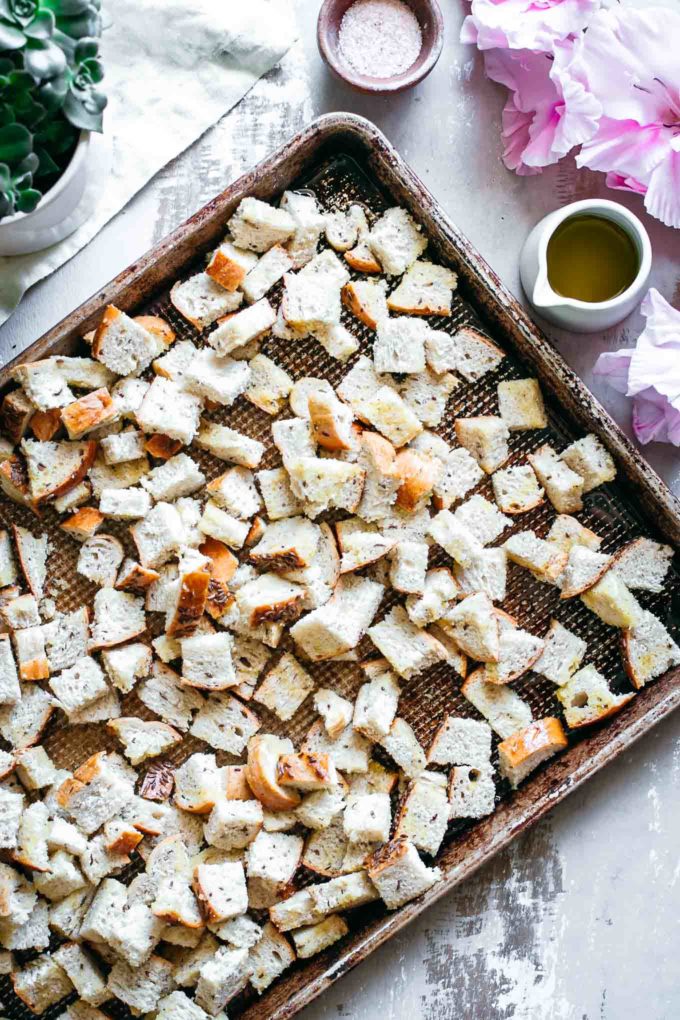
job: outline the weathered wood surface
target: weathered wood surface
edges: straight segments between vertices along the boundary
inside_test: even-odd
[[[680,1015],[677,961],[680,939],[678,927],[680,741],[677,718],[671,717],[454,893],[444,899],[306,1010],[306,1020],[359,1016],[387,1020],[619,1020],[641,1015],[647,1020],[669,1020]],[[431,77],[410,95],[377,100],[353,95],[327,76],[317,57],[313,30],[320,0],[298,0],[301,41],[282,63],[233,112],[165,170],[86,250],[30,294],[0,333],[0,360],[11,358],[248,167],[253,165],[318,113],[345,108],[372,118],[386,133],[515,294],[520,292],[515,261],[525,233],[546,211],[572,200],[605,192],[600,175],[575,170],[569,162],[538,178],[515,179],[498,163],[501,91],[483,79],[481,63],[455,41],[463,12],[458,0],[446,0],[447,38],[443,59]],[[628,402],[593,383],[590,370],[598,352],[632,344],[643,321],[636,314],[618,328],[590,339],[549,331],[560,351],[624,427],[628,424]],[[647,219],[655,254],[652,282],[668,297],[680,300],[677,234]],[[674,449],[656,445],[644,451],[655,468],[680,493],[680,458]],[[617,193],[616,197],[640,213],[639,202]]]

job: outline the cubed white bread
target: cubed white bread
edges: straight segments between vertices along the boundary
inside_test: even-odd
[[[170,298],[171,302],[178,312],[198,330],[201,331],[223,316],[231,314],[242,304],[243,296],[240,291],[230,292],[205,272],[201,272],[184,281],[178,282],[171,289]]]
[[[259,641],[250,639],[242,635],[235,635],[232,653],[232,659],[236,675],[237,684],[234,690],[243,700],[250,700],[258,680],[261,675],[271,656],[270,649]]]
[[[294,569],[303,569],[312,565],[319,544],[320,528],[302,516],[271,523],[266,528],[262,538],[249,553],[249,561],[261,568],[282,571]]]
[[[615,554],[613,569],[629,589],[638,589],[658,593],[662,592],[666,576],[674,554],[673,547],[642,537],[628,543]]]
[[[483,668],[473,671],[462,686],[462,693],[489,723],[493,730],[503,739],[510,737],[513,733],[529,724],[532,720],[531,707],[510,687],[490,683],[485,679]]]
[[[638,623],[632,628],[624,630],[621,635],[624,666],[634,686],[638,689],[680,663],[680,649],[660,620],[650,612],[644,610]]]
[[[182,991],[175,991],[158,1001],[157,1008],[155,1014],[156,1020],[207,1020],[208,1014]]]
[[[509,437],[509,431],[504,421],[500,418],[489,415],[467,418],[457,418],[455,422],[456,437],[461,445],[470,452],[485,473],[491,474],[495,471],[508,459],[509,453],[508,441]]]
[[[15,995],[35,1014],[39,1015],[71,993],[74,986],[66,973],[53,955],[45,954],[28,963],[11,975],[12,984]]]
[[[277,768],[278,779],[281,786],[294,788],[304,793],[332,789],[339,784],[339,777],[335,766],[327,754],[308,754],[303,752],[285,754],[280,757]],[[283,820],[281,825],[275,824],[274,819],[268,819],[264,829],[268,831],[287,831],[295,826],[297,819],[293,812],[283,813],[290,815],[290,825]]]
[[[20,445],[24,456],[28,478],[30,497],[36,504],[59,497],[81,482],[94,461],[96,450],[94,441],[74,442],[63,441],[57,442],[51,441],[43,442],[25,438]]]
[[[587,648],[587,643],[577,635],[566,628],[558,621],[553,619],[546,635],[544,649],[540,656],[531,667],[534,672],[546,677],[558,686],[565,684],[579,667],[585,655]]]
[[[136,419],[141,429],[147,433],[161,433],[186,445],[190,444],[198,432],[203,404],[202,398],[186,391],[173,381],[162,377],[156,377],[146,393],[136,413]]]
[[[385,438],[375,433],[365,432],[361,437],[358,464],[366,474],[361,501],[357,509],[358,515],[365,521],[375,521],[384,517],[395,502],[402,480],[396,465],[396,453],[391,443]]]
[[[14,704],[0,705],[0,735],[17,749],[30,746],[38,742],[56,706],[53,696],[35,684],[30,683],[22,686],[20,699]]]
[[[292,654],[284,653],[275,666],[267,672],[262,682],[253,695],[254,700],[265,706],[284,722],[290,720],[314,688],[315,682]]]
[[[483,591],[493,602],[502,602],[506,596],[507,574],[507,557],[504,548],[493,547],[482,549],[468,566],[464,567],[457,563],[454,567],[454,575],[460,594],[472,594]]]
[[[495,501],[504,513],[513,515],[526,512],[540,505],[544,501],[545,493],[539,484],[533,469],[528,465],[524,464],[509,467],[495,472],[492,476],[492,483]]]
[[[255,477],[249,469],[241,467],[233,467],[209,483],[206,488],[212,500],[221,508],[234,515],[247,521],[262,509],[262,501],[255,485]]]
[[[616,476],[616,467],[613,459],[595,434],[588,435],[574,442],[562,452],[559,458],[583,479],[583,492],[586,493],[603,484],[614,480]]]
[[[429,551],[428,543],[409,541],[399,541],[392,549],[390,555],[390,581],[393,588],[398,591],[408,594],[419,594],[424,591]]]
[[[295,811],[295,818],[307,828],[315,830],[327,829],[344,809],[347,790],[347,783],[339,777],[338,783],[329,789],[319,790],[306,794]]]
[[[320,538],[313,564],[309,567],[302,570],[287,571],[284,575],[286,579],[302,585],[305,591],[305,595],[303,604],[305,609],[315,609],[325,604],[331,597],[339,579],[340,573],[340,559],[332,529],[328,523],[324,522],[320,526]]]
[[[414,845],[404,837],[397,837],[378,849],[367,861],[367,871],[380,896],[389,909],[396,909],[423,894],[442,878],[438,868],[428,868],[420,858]]]
[[[180,640],[182,659],[182,681],[191,686],[207,690],[222,690],[236,685],[236,676],[232,660],[233,636],[224,631],[215,634],[199,633]]]
[[[386,297],[387,285],[384,280],[361,279],[349,282],[342,290],[342,300],[346,307],[370,329],[375,330],[389,316]]]
[[[499,643],[499,658],[497,662],[487,663],[484,670],[485,678],[490,681],[497,684],[505,684],[515,680],[522,676],[531,669],[543,651],[544,645],[543,640],[520,628],[500,628]]]
[[[443,509],[449,509],[452,505],[465,497],[484,477],[484,473],[470,453],[465,448],[457,448],[447,452],[442,459],[443,465],[443,470],[435,484],[433,490],[436,507]],[[411,445],[416,445],[419,438]]]
[[[351,650],[357,645],[369,627],[376,613],[384,592],[383,586],[367,578],[344,576],[338,583],[332,597],[322,606],[309,613],[291,627],[290,634],[295,642],[312,661],[322,661]]]
[[[73,666],[50,678],[49,684],[61,707],[68,713],[78,710],[95,701],[106,693],[108,689],[104,673],[96,660],[89,656],[84,656],[76,662]]]
[[[427,247],[427,238],[421,233],[421,228],[413,219],[409,212],[402,208],[394,207],[387,210],[372,227],[367,239],[370,249],[382,266],[384,272],[389,275],[400,275],[406,272]]]
[[[24,799],[23,794],[1,787],[0,792],[0,846],[5,849],[15,848],[18,844],[19,826],[24,807]]]
[[[401,397],[423,425],[434,427],[440,424],[444,416],[450,395],[460,384],[460,380],[450,372],[437,374],[427,367],[423,372],[412,374],[401,384],[400,391]]]
[[[208,814],[220,798],[222,790],[221,776],[213,754],[204,754],[198,753],[190,756],[174,773],[175,785],[175,802],[182,810],[195,814]]]
[[[205,962],[213,958],[220,945],[217,939],[211,933],[206,933],[197,946],[182,953],[175,965],[175,983],[182,987],[191,987],[197,984],[201,968]]]
[[[80,549],[76,568],[77,572],[101,587],[110,588],[114,586],[118,572],[124,556],[124,550],[120,541],[110,534],[97,534],[86,539]]]
[[[393,547],[393,541],[384,537],[373,525],[364,524],[357,518],[351,518],[337,523],[336,530],[342,554],[340,566],[340,573],[345,574],[362,568],[386,555]]]
[[[128,593],[109,588],[103,588],[96,592],[94,599],[94,613],[88,650],[93,651],[126,643],[142,635],[146,629],[146,620],[143,600]]]
[[[396,717],[393,721],[388,734],[379,741],[382,746],[407,777],[415,780],[426,767],[426,756],[412,728],[404,718]]]
[[[251,374],[248,363],[221,356],[213,350],[205,348],[196,353],[184,375],[183,386],[190,393],[223,406],[230,407],[240,395],[245,392],[250,382]]]
[[[233,244],[228,238],[221,245],[214,250],[206,266],[206,272],[211,278],[228,292],[234,292],[240,287],[248,273],[254,269],[258,262],[258,255],[253,252],[242,249]]]
[[[259,718],[236,698],[226,693],[215,692],[209,695],[204,705],[196,715],[190,729],[191,735],[207,743],[216,750],[223,750],[239,756],[260,726]]]
[[[137,968],[122,960],[115,963],[108,977],[108,990],[116,997],[132,1009],[145,1013],[154,1011],[160,999],[174,989],[173,965],[170,961],[153,954]]]
[[[359,348],[359,342],[349,330],[341,323],[337,322],[315,329],[313,335],[329,356],[344,364]]]
[[[121,376],[137,375],[150,365],[151,361],[161,353],[161,346],[157,338],[147,330],[113,305],[108,305],[96,331],[92,346],[93,357],[102,363],[115,374]]]
[[[362,793],[348,796],[343,818],[343,829],[350,843],[376,842],[384,842],[388,840],[391,826],[391,804],[389,795],[385,793]]]
[[[487,545],[496,540],[501,535],[503,531],[513,523],[511,519],[502,514],[495,505],[479,494],[475,494],[459,506],[454,513],[455,519],[470,531],[482,545]]]
[[[110,465],[114,465],[139,459],[145,455],[144,436],[138,431],[133,429],[103,437],[100,441],[100,446],[103,452],[106,463]]]
[[[120,419],[135,419],[137,410],[140,406],[144,396],[149,388],[149,382],[136,378],[124,378],[115,383],[111,389],[111,396]]]
[[[250,843],[246,852],[246,867],[249,880],[256,879],[281,887],[286,886],[292,879],[299,865],[303,850],[303,840],[300,836],[283,833],[273,833],[260,831],[255,840]]]
[[[99,497],[104,488],[125,488],[136,484],[150,471],[149,462],[146,457],[138,460],[112,466],[106,464],[101,456],[97,456],[93,465],[89,472],[89,481],[92,487],[92,493],[95,497]]]
[[[387,736],[397,713],[400,691],[399,681],[391,670],[385,670],[374,677],[360,687],[355,702],[353,717],[354,728],[372,742],[376,742]]]
[[[427,361],[432,370],[439,374],[448,371],[455,371],[468,382],[474,382],[495,369],[505,357],[505,353],[487,337],[472,327],[462,327],[452,336],[440,330],[431,330],[426,341],[426,355]]]
[[[351,702],[339,695],[334,691],[327,688],[320,688],[315,692],[313,700],[315,708],[322,718],[327,734],[332,739],[336,739],[352,720],[354,708]]]
[[[23,389],[19,388],[6,393],[0,405],[0,422],[4,435],[9,438],[5,440],[11,448],[24,436],[36,411],[36,406]],[[57,387],[63,391],[63,395],[71,399],[72,395],[62,380],[57,380]],[[58,412],[58,406],[42,413],[48,414],[54,411]],[[11,456],[12,450],[8,448],[7,455]],[[46,375],[49,382],[51,373]],[[50,393],[51,385],[45,393]]]
[[[130,590],[134,592],[145,592],[160,579],[160,573],[153,569],[143,566],[137,561],[131,558],[125,558],[122,564],[115,583],[115,587],[122,590]]]
[[[308,398],[308,410],[312,440],[322,448],[347,460],[356,460],[359,452],[359,439],[361,432],[355,423],[352,409],[334,395],[320,392],[310,394]]]
[[[246,914],[221,922],[213,923],[209,925],[210,930],[222,940],[227,942],[235,948],[246,948],[250,949],[257,945],[263,937],[263,930],[261,926]]]
[[[640,620],[643,610],[631,592],[617,574],[609,569],[598,582],[580,596],[582,602],[604,622],[611,626],[628,629],[636,626]]]
[[[264,444],[227,426],[210,423],[202,426],[196,438],[196,445],[222,460],[253,469],[258,466],[264,453]]]
[[[122,426],[118,423],[116,406],[106,387],[102,389],[86,394],[66,405],[61,412],[61,419],[70,440],[77,440],[89,433],[93,438],[109,433],[110,430],[119,431]]]
[[[293,266],[292,260],[286,249],[277,243],[269,249],[250,270],[240,286],[248,301],[252,303],[262,299],[268,292]]]
[[[291,741],[267,733],[258,735],[248,742],[248,758],[245,774],[249,787],[256,798],[270,811],[290,811],[299,805],[301,799],[298,792],[281,785],[278,766],[282,755],[291,754],[294,749]]]
[[[451,315],[452,295],[457,286],[457,274],[451,270],[423,259],[412,264],[398,285],[389,296],[388,303],[390,310],[413,315]]]
[[[318,829],[307,836],[301,862],[303,866],[313,873],[330,878],[342,875],[343,864],[346,853],[350,844],[344,831],[341,816],[335,816],[329,825],[322,829]]]
[[[65,971],[82,1000],[94,1006],[98,1006],[109,998],[103,973],[91,955],[76,943],[72,942],[60,946],[54,954],[54,958]]]
[[[148,758],[159,756],[182,741],[181,734],[167,724],[156,721],[147,721],[132,717],[122,717],[111,721],[107,724],[107,728],[121,741],[125,755],[133,765],[139,764]]]
[[[248,900],[244,868],[241,861],[225,861],[218,863],[200,863],[194,871],[193,887],[200,904],[202,912],[206,920],[211,922],[227,920],[245,913],[248,906]]]
[[[364,209],[358,203],[349,206],[346,210],[327,213],[325,219],[325,235],[328,242],[336,251],[346,252],[356,244],[360,229],[367,230],[367,221]]]
[[[425,371],[425,341],[430,331],[426,323],[403,316],[384,317],[377,324],[377,330],[373,348],[374,365],[376,373],[421,373]]]
[[[148,492],[139,487],[124,489],[104,489],[101,494],[99,508],[101,513],[106,517],[113,520],[138,520],[146,516],[151,508],[151,498]]]
[[[411,442],[424,428],[416,415],[395,389],[387,385],[382,385],[361,403],[361,417],[371,424],[397,448]]]
[[[257,252],[265,252],[276,244],[284,243],[295,234],[295,221],[289,212],[275,207],[254,197],[246,197],[240,202],[236,211],[227,224],[235,245],[240,248]]]
[[[263,298],[257,302],[230,316],[210,333],[207,338],[208,342],[219,356],[223,358],[234,350],[243,346],[266,333],[273,325],[276,320],[276,313],[267,299]],[[243,365],[242,361],[236,364]]]
[[[279,420],[272,425],[272,438],[282,458],[285,467],[289,470],[292,464],[301,458],[314,458],[317,452],[316,443],[312,437],[311,420],[294,418]]]
[[[381,622],[370,627],[367,632],[372,641],[398,674],[407,679],[420,673],[445,658],[445,653],[437,640],[424,630],[413,624],[402,606],[395,606],[384,618]]]
[[[311,754],[327,754],[337,769],[345,773],[363,773],[367,771],[370,754],[371,743],[351,725],[347,727],[335,738],[330,738],[320,720],[312,726],[301,746],[301,752]]]
[[[271,359],[262,354],[258,354],[249,362],[250,376],[245,392],[246,399],[270,415],[276,415],[284,408],[286,400],[293,386],[293,379]]]
[[[259,800],[227,800],[219,799],[212,810],[204,827],[205,840],[211,845],[226,850],[245,848],[257,835],[263,824],[263,810]]]
[[[13,551],[10,536],[8,530],[0,530],[0,587],[5,587],[14,584],[18,577],[18,573]]]
[[[119,718],[122,714],[118,695],[116,691],[109,689],[107,693],[83,708],[75,710],[68,715],[68,720],[71,725],[84,725],[107,721],[111,719]]]
[[[500,654],[498,621],[493,609],[493,605],[489,596],[482,592],[468,596],[449,610],[439,622],[439,626],[456,641],[462,651],[481,662],[497,662]]]
[[[49,549],[48,534],[33,535],[31,531],[19,525],[13,525],[12,528],[17,556],[20,568],[30,592],[39,600],[42,598],[47,574],[47,560]]]
[[[539,383],[534,377],[525,379],[501,381],[498,385],[498,400],[500,414],[508,427],[511,431],[546,428],[548,424]]]
[[[531,571],[537,579],[551,583],[555,583],[567,566],[567,556],[555,544],[539,538],[531,531],[525,531],[516,533],[504,542],[503,548],[511,561]]]
[[[596,584],[613,565],[613,558],[579,545],[573,545],[569,552],[567,562],[563,570],[555,579],[561,590],[560,599],[567,599],[583,593]],[[547,547],[554,543],[545,543]]]
[[[343,279],[329,267],[310,264],[298,273],[287,273],[284,278],[284,291],[282,305],[283,315],[287,323],[295,329],[310,332],[323,331],[340,323],[341,305],[341,287],[348,279],[348,273]]]
[[[236,593],[236,601],[241,617],[248,626],[255,627],[262,623],[281,622],[297,618],[301,612],[304,593],[302,586],[286,580],[275,573],[265,573],[241,586]]]
[[[329,398],[335,397],[335,391],[327,380],[314,377],[303,377],[294,383],[288,396],[289,404],[294,415],[299,418],[310,419],[309,406],[308,402],[311,395],[324,395]]]
[[[450,571],[446,568],[435,568],[426,571],[422,593],[410,595],[406,601],[406,610],[411,621],[418,627],[425,627],[441,618],[460,595],[460,588]]]
[[[19,824],[16,847],[11,854],[12,859],[32,872],[49,872],[50,868],[49,854],[47,844],[47,835],[49,828],[49,813],[46,805],[39,801],[34,801],[23,810]]]
[[[337,395],[352,407],[356,416],[366,421],[365,406],[379,388],[390,384],[390,380],[377,374],[374,367],[372,360],[364,355],[361,355],[344,377],[336,389]]]
[[[428,535],[450,556],[462,565],[467,566],[472,564],[483,550],[482,544],[472,531],[466,526],[449,510],[442,510],[433,517],[428,528]]]
[[[490,768],[492,731],[487,723],[478,720],[449,715],[437,730],[428,751],[428,763],[443,765],[467,765],[481,769]]]
[[[549,500],[560,514],[569,514],[582,509],[583,479],[566,464],[549,445],[544,445],[526,457],[531,465]]]
[[[298,958],[307,959],[323,951],[343,938],[349,931],[349,927],[343,918],[337,915],[332,915],[327,918],[312,925],[299,928],[291,932]]]
[[[532,723],[501,742],[498,747],[500,773],[516,789],[526,776],[545,761],[568,746],[568,741],[560,721],[556,718],[546,717]]]
[[[13,632],[14,649],[19,670],[19,677],[23,680],[35,681],[47,679],[50,675],[49,664],[45,652],[44,636],[41,627],[31,627]]]
[[[48,754],[41,745],[18,752],[15,758],[17,774],[23,786],[29,790],[37,790],[53,784],[56,778],[56,769]]]
[[[285,191],[280,202],[281,207],[292,216],[295,224],[295,232],[293,236],[286,244],[286,249],[290,255],[294,266],[298,268],[305,265],[316,256],[319,239],[325,227],[326,217],[320,210],[316,199],[313,195],[300,192]]]
[[[331,459],[308,456],[304,456],[288,465],[288,470],[291,487],[295,495],[309,504],[308,511],[313,516],[332,508],[355,512],[360,502],[363,489],[365,474],[359,465]]]
[[[234,949],[223,946],[201,966],[196,991],[196,1003],[211,1016],[223,1015],[221,1012],[227,1003],[244,989],[252,973],[252,967],[247,949]]]
[[[199,350],[191,341],[179,341],[168,351],[154,361],[152,366],[155,373],[173,381],[183,386],[187,372]]]
[[[449,813],[450,819],[472,818],[476,819],[484,817],[494,812],[496,791],[491,766],[480,767],[464,765],[455,767],[450,771],[448,787]]]
[[[223,543],[233,549],[240,549],[244,544],[249,531],[249,525],[221,509],[214,500],[209,500],[205,506],[198,526],[202,533]]]
[[[12,599],[0,607],[0,619],[6,628],[12,631],[41,625],[41,619],[37,602],[34,596],[30,594],[24,594]]]
[[[568,553],[574,545],[582,545],[597,552],[603,539],[583,525],[575,518],[568,515],[560,514],[554,520],[546,536],[547,541],[555,544],[564,551]]]
[[[395,818],[394,838],[407,837],[419,851],[432,855],[437,853],[446,833],[449,819],[449,801],[447,796],[445,778],[438,774],[425,772],[420,777],[409,784],[403,797],[400,802]]]
[[[556,697],[563,706],[565,719],[569,728],[578,728],[605,720],[617,712],[634,697],[634,693],[617,695],[612,692],[605,677],[593,665],[586,665],[580,669],[563,685],[556,690]]]
[[[267,922],[262,929],[262,936],[250,952],[249,963],[252,969],[250,977],[250,983],[259,995],[264,991],[294,962],[296,955],[289,942],[271,922]]]

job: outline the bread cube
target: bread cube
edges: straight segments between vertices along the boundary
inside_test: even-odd
[[[612,457],[595,435],[590,434],[574,442],[562,452],[559,458],[583,479],[583,492],[586,493],[607,482],[613,481],[616,476],[616,467]]]
[[[377,331],[373,351],[375,371],[379,373],[421,373],[425,371],[425,341],[429,333],[429,327],[425,323],[405,317],[384,317],[377,324]]]
[[[283,209],[279,209],[253,197],[247,197],[242,200],[227,225],[237,247],[256,252],[265,252],[276,244],[280,244],[292,237],[295,231],[295,222],[291,215]]]
[[[237,699],[226,693],[216,692],[210,695],[203,706],[196,715],[190,729],[191,735],[207,743],[216,750],[223,750],[239,756],[260,726],[258,717]]]
[[[387,304],[392,311],[413,315],[434,315],[451,316],[452,293],[457,288],[457,274],[451,270],[420,258],[407,271],[399,284],[390,295]]]
[[[49,664],[45,652],[44,636],[41,627],[29,627],[14,632],[13,638],[17,662],[19,667],[19,677],[23,680],[44,680],[50,676]]]
[[[566,628],[558,621],[553,619],[545,639],[544,649],[540,656],[532,666],[532,670],[550,680],[558,686],[563,686],[578,669],[587,650],[587,645],[585,641]]]
[[[457,371],[467,382],[474,382],[495,369],[505,357],[505,353],[487,337],[472,327],[461,327],[452,337],[443,331],[431,330],[426,341],[426,358],[431,369],[439,374],[449,371]]]
[[[604,720],[617,712],[635,696],[631,693],[615,695],[610,689],[607,681],[594,666],[588,665],[578,670],[567,682],[556,691],[556,696],[564,708],[565,719],[569,728],[578,728]]]
[[[431,855],[436,855],[445,836],[449,818],[449,801],[447,796],[445,778],[439,774],[423,772],[419,778],[410,783],[397,811],[394,834],[395,838],[402,837],[409,839],[418,850]]]
[[[397,392],[389,386],[380,386],[373,394],[362,403],[362,417],[371,424],[395,446],[400,447],[409,442],[422,431],[423,427],[418,418]]]
[[[422,629],[412,623],[403,607],[397,606],[379,623],[369,628],[368,635],[379,650],[388,660],[399,675],[407,679],[422,672],[437,662],[445,659],[445,654],[438,641]]]
[[[94,598],[94,617],[91,629],[91,639],[87,651],[93,651],[115,646],[137,638],[146,631],[146,619],[142,599],[128,593],[108,588],[98,590]]]
[[[157,721],[146,721],[133,717],[120,718],[109,721],[107,728],[115,734],[123,745],[124,753],[132,764],[136,765],[151,757],[156,757],[182,741],[182,737],[176,730],[164,723]]]
[[[379,741],[389,733],[397,711],[400,694],[400,687],[396,676],[388,669],[374,677],[360,688],[356,698],[353,721],[354,728],[371,741]]]
[[[569,514],[582,509],[583,479],[564,462],[549,445],[543,445],[532,454],[528,454],[527,458],[553,506],[559,513]]]
[[[249,960],[252,970],[250,977],[250,982],[254,989],[260,994],[295,961],[295,953],[288,941],[271,922],[267,922],[262,929],[262,936],[250,952]]]
[[[285,653],[266,675],[253,696],[254,700],[266,706],[283,721],[291,719],[314,688],[315,684],[312,678],[302,667],[292,654]]]
[[[567,566],[567,560],[564,553],[552,543],[540,539],[531,531],[517,532],[504,542],[503,547],[509,559],[532,572],[539,580],[554,583],[560,576]]]
[[[642,613],[642,609],[638,602],[617,574],[609,569],[598,582],[580,596],[583,603],[606,623],[611,626],[627,629],[634,627],[639,623]]]
[[[470,452],[477,461],[482,470],[491,475],[508,459],[509,453],[508,441],[509,431],[502,419],[491,416],[479,416],[468,418],[457,418],[455,422],[456,435],[459,443]]]
[[[486,679],[484,668],[472,672],[463,685],[462,694],[490,724],[492,728],[502,739],[506,739],[518,730],[528,726],[532,720],[531,707],[510,687],[491,683]]]
[[[408,778],[416,779],[426,767],[426,756],[411,726],[402,718],[396,716],[388,734],[378,741]]]
[[[368,793],[349,796],[343,817],[343,825],[346,836],[351,843],[368,842],[385,842],[389,838],[391,823],[391,807],[389,795],[385,793]]]
[[[421,895],[433,886],[442,877],[438,868],[430,869],[422,862],[414,845],[404,837],[397,837],[375,851],[367,861],[368,874],[388,909],[396,909]]]
[[[354,708],[351,702],[329,689],[320,687],[314,694],[314,707],[321,716],[328,736],[335,740],[352,720]]]
[[[510,431],[546,428],[548,424],[539,383],[535,378],[502,381],[498,385],[498,398],[500,414]]]
[[[198,431],[203,403],[201,398],[184,390],[176,383],[162,377],[158,377],[153,380],[136,413],[137,422],[143,431],[149,433],[161,433],[188,445],[192,442]]]
[[[272,326],[276,319],[276,313],[266,298],[262,298],[254,304],[232,315],[219,325],[207,337],[208,342],[222,359],[227,355],[267,332]]]
[[[227,291],[234,292],[240,287],[247,275],[258,263],[258,254],[239,248],[226,239],[212,254],[206,268],[206,274]]]
[[[622,646],[624,665],[633,685],[638,689],[675,666],[680,665],[680,649],[661,621],[650,612],[644,610],[639,621],[633,628],[622,631]]]
[[[673,555],[673,550],[670,546],[661,544],[644,537],[641,537],[627,544],[615,554],[613,570],[629,588],[661,593],[664,583]]]
[[[492,772],[490,767],[478,767],[463,765],[452,769],[449,777],[448,794],[450,819],[471,818],[478,819],[490,814],[494,811],[496,790]]]
[[[564,551],[568,553],[574,545],[582,545],[597,552],[602,542],[602,539],[571,516],[560,514],[555,518],[546,536],[546,540],[555,544]]]
[[[491,728],[486,722],[449,715],[438,729],[428,751],[428,763],[443,765],[467,765],[480,769],[490,768],[491,752]]]
[[[499,655],[499,631],[498,624],[489,595],[479,592],[468,596],[447,612],[440,625],[457,643],[464,652],[480,662],[497,662]]]
[[[135,967],[124,961],[119,961],[115,963],[108,977],[108,988],[111,993],[132,1009],[144,1013],[154,1011],[159,1001],[174,988],[173,965],[168,960],[153,954],[146,961]]]
[[[51,1006],[60,1001],[73,991],[73,983],[53,955],[44,954],[13,973],[11,977],[15,995],[35,1014],[42,1014]]]
[[[161,351],[158,340],[149,331],[112,305],[108,305],[100,323],[96,330],[92,346],[92,356],[117,375],[124,376],[140,374]]]
[[[345,773],[362,773],[367,772],[370,754],[370,742],[351,725],[347,726],[337,738],[329,738],[321,722],[317,721],[308,732],[301,747],[302,752],[308,754],[327,754],[336,768]]]
[[[560,721],[554,718],[547,717],[534,722],[527,727],[517,732],[498,745],[500,773],[510,781],[514,790],[532,770],[559,751],[567,747],[568,742]]]
[[[247,891],[243,864],[239,861],[225,861],[221,863],[201,863],[195,869],[193,886],[204,916],[209,922],[222,921],[245,913],[248,905]],[[227,802],[233,804],[238,802]]]
[[[271,415],[276,415],[284,408],[286,400],[293,386],[293,380],[287,373],[274,362],[263,354],[258,354],[249,362],[250,378],[245,393],[246,398],[257,407]]]
[[[196,445],[222,460],[253,469],[259,465],[265,449],[263,444],[237,431],[226,426],[210,423],[201,427],[196,440]]]
[[[309,613],[291,627],[290,632],[292,638],[313,662],[332,658],[356,647],[370,625],[381,601],[384,590],[383,586],[367,578],[344,576],[338,584],[332,597],[322,606]]]
[[[179,313],[199,331],[204,329],[223,316],[233,313],[242,304],[243,296],[239,291],[230,292],[226,289],[206,272],[201,272],[183,281],[175,283],[170,292],[170,300]]]
[[[416,224],[409,212],[402,208],[394,207],[387,210],[372,227],[367,239],[371,250],[382,266],[384,272],[389,275],[400,275],[406,272],[427,247],[427,238],[422,235],[420,226]]]
[[[538,482],[533,469],[528,465],[516,465],[495,472],[492,476],[492,483],[495,501],[504,513],[513,515],[526,512],[538,506],[543,502],[545,494]]]

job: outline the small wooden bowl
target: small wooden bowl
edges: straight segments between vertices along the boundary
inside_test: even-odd
[[[317,42],[323,60],[337,77],[360,92],[371,94],[400,92],[412,87],[424,79],[431,71],[437,62],[442,51],[444,31],[443,18],[437,0],[405,0],[417,18],[422,32],[422,48],[414,64],[403,73],[389,78],[376,78],[356,73],[340,54],[338,40],[340,27],[344,14],[355,0],[325,0],[320,11],[317,28]]]

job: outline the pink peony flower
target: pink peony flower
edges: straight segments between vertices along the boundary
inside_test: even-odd
[[[505,144],[503,159],[506,166],[521,175],[540,174],[541,168],[555,163],[575,146],[590,138],[595,133],[601,109],[597,101],[567,69],[573,54],[575,44],[574,40],[556,41],[553,54],[537,53],[526,50],[487,50],[484,55],[487,77],[506,86],[510,91],[502,116],[502,134]]]
[[[669,442],[680,447],[680,311],[673,308],[653,287],[645,297],[640,310],[648,322],[634,348],[600,355],[593,371],[618,391],[634,398],[632,419],[634,433],[641,444],[656,441]]]
[[[461,30],[461,42],[476,44],[480,50],[499,48],[550,52],[555,41],[563,39],[583,29],[601,5],[602,0],[526,0],[472,0],[471,13],[466,17]]]
[[[564,71],[602,105],[602,115],[597,131],[585,141],[576,164],[607,173],[609,186],[642,194],[647,211],[667,225],[680,228],[680,11],[677,7],[621,8],[599,11],[591,20],[587,31],[576,42],[573,60]]]

